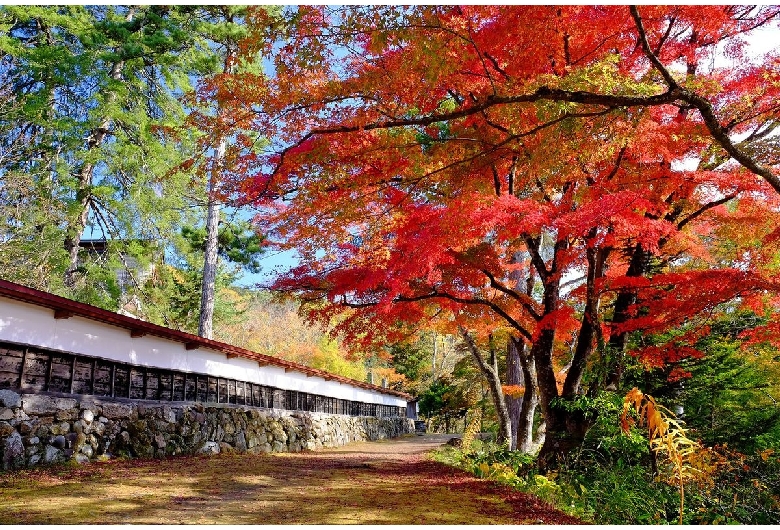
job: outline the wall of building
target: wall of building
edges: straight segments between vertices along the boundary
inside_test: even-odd
[[[261,366],[254,360],[238,357],[227,358],[224,353],[206,348],[187,350],[183,343],[154,336],[131,337],[129,330],[77,316],[54,320],[52,309],[0,297],[0,340],[9,342],[137,365],[195,373],[244,381],[341,399],[401,407],[406,408],[406,400],[400,397],[353,386],[270,365]]]
[[[340,446],[351,442],[395,437],[414,432],[414,420],[400,417],[360,417],[272,409],[268,410],[227,404],[173,403],[148,402],[76,396],[19,393],[3,388],[0,392],[0,447],[3,469],[14,469],[49,464],[69,460],[84,462],[120,456],[137,457],[160,457],[183,454],[231,452],[247,453],[292,452]]]
[[[340,446],[350,442],[394,437],[414,432],[414,420],[405,418],[408,395],[290,363],[146,323],[10,283],[0,282],[0,451],[3,470],[74,460],[80,462],[117,456],[154,457],[183,454],[230,452],[255,453],[298,451]]]

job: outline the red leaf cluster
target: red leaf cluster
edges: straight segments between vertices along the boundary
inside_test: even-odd
[[[778,119],[778,73],[776,56],[753,62],[744,39],[756,28],[776,25],[779,9],[771,6],[425,6],[375,7],[301,7],[279,22],[260,10],[249,17],[253,33],[244,47],[248,62],[264,53],[273,61],[274,75],[234,78],[228,104],[236,122],[269,136],[269,147],[261,152],[235,154],[230,171],[238,192],[262,210],[256,221],[283,248],[295,248],[304,260],[275,286],[319,303],[313,313],[322,318],[340,317],[338,328],[359,343],[392,340],[397,322],[427,327],[435,316],[453,332],[461,326],[483,336],[502,328],[530,343],[539,364],[551,371],[563,343],[569,357],[581,356],[563,387],[575,390],[599,339],[616,342],[630,332],[657,333],[688,324],[699,330],[724,304],[747,302],[764,311],[776,292],[780,182],[772,132]],[[646,349],[640,354],[653,366],[697,354],[682,343]],[[220,87],[230,80],[215,78],[214,95],[229,97]],[[737,68],[720,68],[723,53]],[[535,291],[525,292],[528,278],[534,278]],[[551,372],[539,380],[555,381]]]

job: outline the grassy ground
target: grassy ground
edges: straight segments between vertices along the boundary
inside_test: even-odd
[[[399,440],[356,444],[329,451],[290,454],[178,457],[162,460],[116,460],[108,462],[0,474],[0,524],[122,524],[208,524],[509,524],[574,523],[578,522],[537,499],[476,478],[428,459],[425,453],[442,442],[432,437],[413,437]]]

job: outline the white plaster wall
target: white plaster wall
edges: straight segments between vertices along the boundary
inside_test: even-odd
[[[402,407],[406,407],[406,401],[401,398],[315,377],[310,377],[298,372],[286,372],[283,368],[272,366],[260,366],[253,360],[241,358],[228,359],[224,353],[204,348],[186,350],[183,343],[153,336],[131,338],[128,330],[76,316],[65,319],[54,319],[52,309],[0,297],[0,341],[4,341],[96,357],[144,366],[198,373],[241,380],[276,387],[281,389],[302,391],[334,398]]]

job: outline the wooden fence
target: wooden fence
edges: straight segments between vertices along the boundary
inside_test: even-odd
[[[29,392],[50,392],[132,399],[136,400],[179,401],[234,404],[247,406],[362,416],[405,417],[406,409],[401,407],[345,400],[298,391],[281,389],[249,382],[194,373],[140,366],[74,354],[0,343],[0,387]]]

